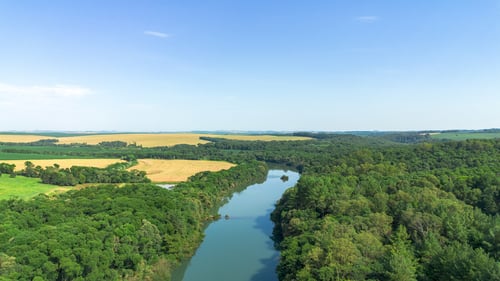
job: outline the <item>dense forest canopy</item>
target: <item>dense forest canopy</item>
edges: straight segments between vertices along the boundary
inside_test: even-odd
[[[274,233],[276,243],[282,252],[278,272],[280,280],[500,280],[500,219],[499,215],[500,199],[500,140],[437,143],[427,143],[418,145],[363,148],[337,158],[330,164],[309,166],[296,187],[289,189],[277,206],[272,217],[276,224]]]
[[[211,138],[210,143],[196,146],[182,145],[171,147],[146,148],[111,142],[97,145],[59,145],[50,142],[0,145],[0,160],[35,156],[48,158],[81,157],[102,157],[126,159],[128,164],[138,158],[223,160],[240,164],[230,170],[213,173],[200,173],[170,191],[145,183],[132,184],[122,188],[106,185],[72,191],[55,196],[41,195],[26,201],[14,199],[0,202],[0,280],[159,280],[167,280],[172,267],[181,259],[192,254],[201,241],[204,222],[215,217],[211,211],[235,191],[264,178],[267,170],[265,163],[298,169],[302,175],[299,183],[284,194],[272,216],[275,223],[274,238],[281,255],[278,273],[280,280],[500,280],[500,160],[500,140],[437,141],[409,134],[370,136],[300,133],[316,139],[305,141],[238,141]],[[54,166],[43,169],[32,176],[43,177],[43,171],[79,180],[88,179],[104,171],[82,168],[60,169]],[[11,166],[0,164],[0,172],[11,173]],[[111,174],[123,172],[122,166],[108,168]],[[124,176],[123,182],[132,181]]]

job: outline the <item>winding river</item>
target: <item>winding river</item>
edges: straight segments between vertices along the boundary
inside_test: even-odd
[[[276,202],[287,188],[295,185],[299,178],[299,174],[291,171],[275,170],[270,170],[264,183],[249,186],[244,191],[234,194],[229,202],[218,210],[222,218],[206,227],[204,240],[194,256],[183,264],[173,273],[172,281],[195,281],[206,280],[229,281],[277,281],[275,270],[279,257],[279,252],[275,250],[271,239],[273,224],[270,219],[270,214],[273,210]],[[288,176],[288,181],[283,181],[279,178],[284,175]],[[224,219],[227,214],[228,219]]]

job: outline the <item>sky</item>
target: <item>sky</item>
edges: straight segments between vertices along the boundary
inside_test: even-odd
[[[431,130],[500,128],[500,0],[426,0],[412,1],[390,0],[198,0],[171,1],[93,0],[0,0],[0,131],[26,130],[159,132],[205,130],[349,131],[360,130]]]

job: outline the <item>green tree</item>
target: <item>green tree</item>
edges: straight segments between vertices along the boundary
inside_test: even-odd
[[[433,257],[427,270],[427,276],[430,280],[451,281],[468,280],[472,281],[493,280],[500,280],[500,264],[486,254],[481,248],[473,249],[470,245],[455,242],[445,248],[438,254]]]
[[[386,263],[386,274],[389,280],[398,281],[416,281],[417,263],[409,238],[408,234],[405,227],[401,225],[392,236],[391,243],[388,247],[388,255]]]

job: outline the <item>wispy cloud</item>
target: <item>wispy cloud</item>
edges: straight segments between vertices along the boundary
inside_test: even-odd
[[[373,23],[378,21],[381,19],[377,16],[359,16],[355,18],[355,20],[361,23]]]
[[[68,85],[60,84],[52,86],[44,86],[36,85],[30,86],[20,85],[16,85],[5,83],[0,83],[0,95],[4,96],[8,95],[12,97],[12,95],[21,95],[25,96],[52,97],[80,97],[88,95],[92,93],[90,89],[83,87],[75,85]]]
[[[145,35],[157,37],[162,38],[167,38],[171,36],[170,34],[160,32],[156,31],[144,31],[144,33]]]
[[[110,116],[119,114],[111,114],[105,116],[95,108],[103,108],[100,101],[91,100],[96,91],[81,86],[60,84],[52,85],[19,84],[0,82],[0,116],[10,116],[9,122],[4,122],[0,124],[0,130],[36,130],[40,129],[57,130],[75,130],[86,123],[94,126],[98,126],[107,122]]]

